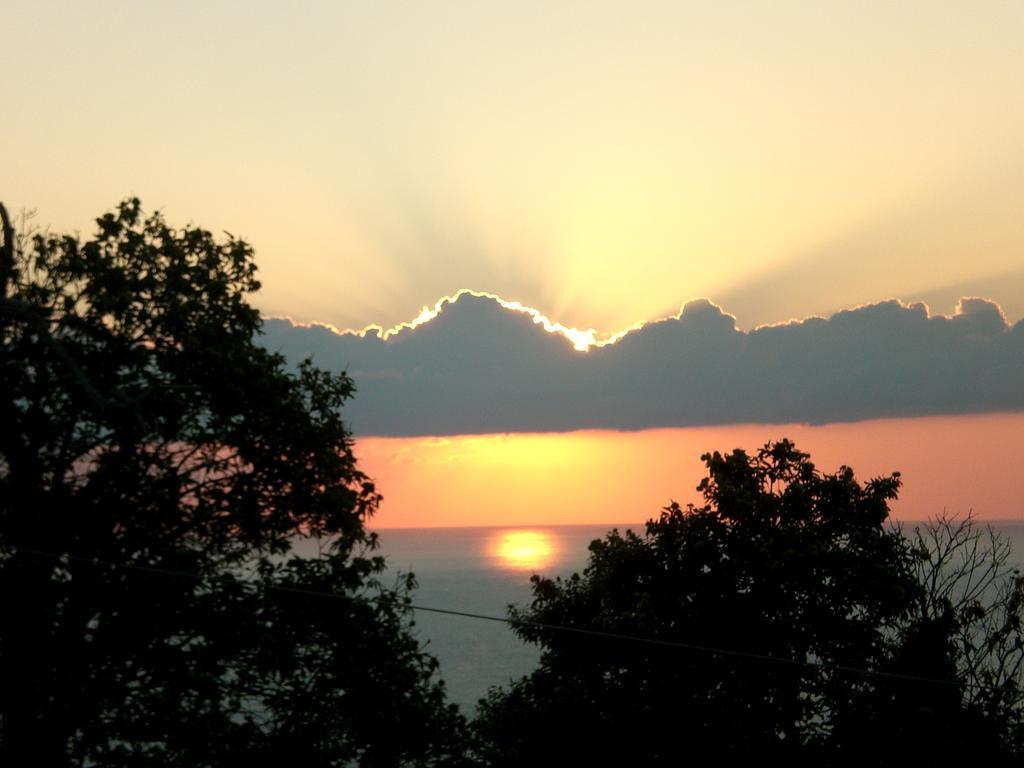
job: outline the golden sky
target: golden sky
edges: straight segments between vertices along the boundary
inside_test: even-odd
[[[687,298],[708,295],[748,327],[894,297],[927,300],[935,311],[950,312],[960,294],[979,294],[1000,301],[1011,323],[1024,315],[1024,4],[1016,0],[863,2],[372,2],[58,2],[6,0],[0,13],[2,198],[11,209],[37,208],[39,224],[89,233],[92,218],[130,194],[176,221],[232,232],[253,243],[265,288],[255,301],[265,313],[349,327],[409,321],[426,305],[465,286],[520,301],[567,325],[607,332],[676,311]]]
[[[752,454],[767,441],[789,437],[824,472],[836,472],[843,463],[853,468],[859,481],[900,471],[904,485],[892,509],[896,520],[922,520],[946,512],[954,516],[970,513],[987,520],[1024,520],[1024,486],[1017,480],[1024,455],[1019,436],[1024,433],[1024,413],[997,414],[878,420],[819,426],[797,425],[739,425],[625,432],[592,430],[557,434],[514,434],[421,438],[360,438],[355,449],[360,464],[377,482],[385,500],[372,524],[376,528],[483,525],[536,526],[551,524],[642,524],[674,500],[682,505],[703,503],[696,487],[707,471],[699,458],[704,452],[743,448]]]

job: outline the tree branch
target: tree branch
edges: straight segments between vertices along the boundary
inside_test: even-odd
[[[15,241],[14,229],[5,206],[0,201],[0,224],[2,224],[3,244],[0,248],[0,301],[5,301],[7,297],[7,288],[13,272]]]

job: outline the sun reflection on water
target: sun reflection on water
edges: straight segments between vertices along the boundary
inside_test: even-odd
[[[542,531],[534,529],[526,530],[502,530],[489,540],[488,552],[492,560],[500,567],[511,570],[538,570],[549,566],[557,555],[555,542],[550,535]]]

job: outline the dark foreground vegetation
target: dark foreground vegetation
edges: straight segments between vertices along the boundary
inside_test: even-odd
[[[459,716],[410,628],[409,578],[390,589],[379,582],[384,566],[364,525],[381,498],[356,466],[340,410],[353,391],[350,379],[304,364],[295,369],[257,343],[261,321],[246,296],[258,288],[248,245],[195,228],[174,229],[131,199],[100,219],[92,240],[44,234],[18,239],[5,221],[0,262],[0,600],[0,765],[94,766],[359,765],[669,765],[772,758],[813,765],[942,765],[969,760],[1010,761],[1022,757],[1024,585],[1007,564],[1007,548],[966,521],[942,521],[906,536],[888,522],[898,475],[859,483],[850,469],[824,475],[787,440],[755,453],[707,454],[702,506],[671,506],[641,534],[614,532],[592,544],[588,567],[568,580],[533,579],[533,603],[511,612],[516,632],[544,650],[538,670],[507,688],[491,691],[472,725]]]
[[[6,251],[1,273],[2,397],[0,417],[0,581],[3,621],[0,637],[0,765],[196,766],[240,764],[337,765],[458,764],[464,723],[433,675],[436,665],[408,630],[408,584],[389,590],[376,583],[384,566],[364,525],[380,499],[371,482],[358,471],[340,409],[353,390],[350,379],[303,365],[296,371],[255,342],[261,319],[245,298],[257,288],[250,246],[231,237],[220,243],[200,228],[173,229],[158,215],[145,217],[135,199],[100,219],[94,239],[41,235]],[[298,558],[292,548],[303,539],[323,547],[319,558]]]
[[[1008,566],[1008,545],[974,527],[970,520],[942,520],[907,537],[888,523],[889,507],[901,483],[897,474],[860,484],[849,467],[831,475],[818,472],[807,456],[784,439],[755,453],[705,454],[708,475],[701,485],[705,503],[701,507],[671,505],[640,534],[615,532],[591,544],[587,568],[567,580],[533,577],[533,602],[527,609],[511,609],[518,635],[544,649],[538,670],[484,700],[476,725],[490,763],[498,765],[577,764],[680,765],[697,755],[713,755],[729,764],[772,758],[789,765],[948,765],[976,759],[1003,760],[1022,756],[1022,581]],[[587,629],[588,635],[551,627]]]

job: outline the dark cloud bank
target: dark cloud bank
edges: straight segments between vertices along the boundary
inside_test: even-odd
[[[430,322],[383,340],[377,335],[338,334],[326,328],[297,326],[286,320],[266,320],[264,344],[296,361],[311,354],[320,366],[349,372],[358,389],[346,416],[358,435],[424,435],[571,430],[585,428],[629,429],[738,423],[832,422],[879,418],[1024,409],[1024,320],[1009,327],[996,304],[982,299],[964,299],[954,317],[929,316],[924,304],[907,306],[891,301],[840,312],[827,319],[817,318],[745,332],[737,330],[734,319],[706,300],[687,303],[679,317],[651,323],[607,346],[579,353],[565,337],[547,332],[526,314],[505,309],[491,299],[463,294]]]

